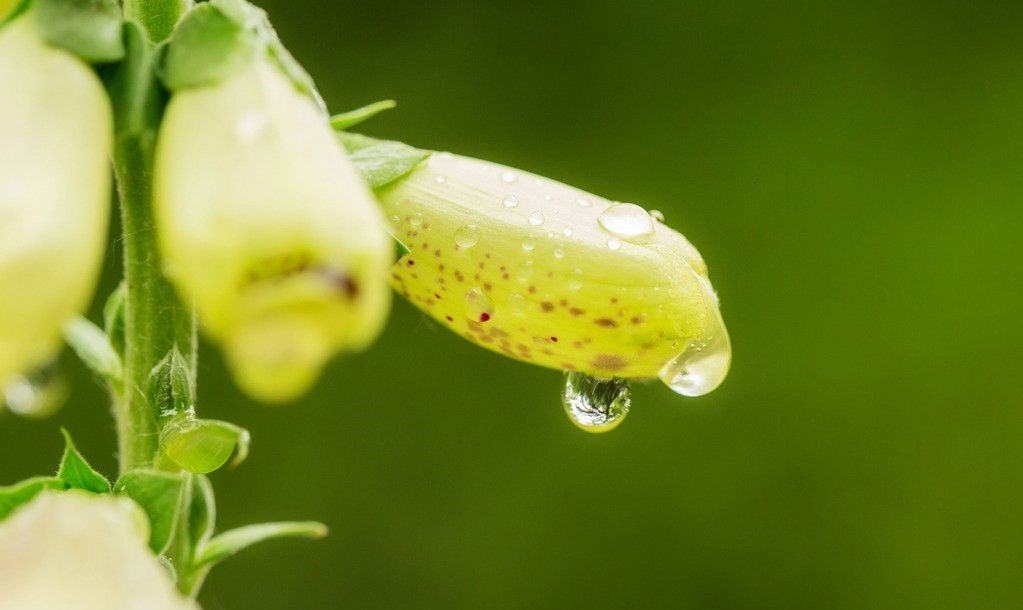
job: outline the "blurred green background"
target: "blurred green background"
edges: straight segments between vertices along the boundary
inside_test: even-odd
[[[614,433],[595,437],[574,429],[558,404],[560,376],[477,349],[398,301],[387,331],[370,352],[334,363],[312,395],[285,409],[253,405],[231,385],[215,350],[206,348],[201,364],[201,414],[241,423],[253,432],[253,455],[241,469],[214,474],[222,527],[269,519],[318,518],[332,526],[328,540],[270,542],[218,567],[201,597],[206,609],[424,608],[981,609],[1023,605],[1023,451],[1021,232],[1023,228],[1023,4],[1016,2],[747,2],[716,0],[648,2],[360,2],[277,0],[263,2],[285,42],[311,72],[334,111],[393,96],[401,106],[365,126],[372,135],[503,162],[602,194],[659,209],[698,246],[710,265],[736,349],[731,376],[719,390],[702,399],[683,399],[656,383],[637,387],[630,419]],[[74,364],[74,401],[52,420],[32,423],[5,414],[0,422],[0,461],[4,483],[52,468],[62,447],[56,424],[69,426],[83,451],[108,472],[114,470],[113,435],[103,395]],[[112,288],[119,262],[112,241],[104,288]]]

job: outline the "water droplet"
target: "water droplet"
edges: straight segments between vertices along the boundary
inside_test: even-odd
[[[536,247],[536,241],[531,235],[527,235],[522,241],[521,245],[523,250],[526,252],[532,252]]]
[[[236,119],[234,127],[235,134],[238,139],[245,143],[250,143],[256,141],[266,130],[268,123],[268,119],[264,113],[256,111],[250,111],[242,114]]]
[[[708,282],[703,282],[706,293],[705,300],[709,326],[703,335],[689,340],[682,352],[664,366],[659,374],[659,378],[674,391],[679,394],[692,397],[705,395],[718,387],[726,377],[731,363],[731,347],[729,337],[717,306],[717,300]]]
[[[544,201],[552,201],[553,198],[551,194],[549,193],[544,193],[543,196]]]
[[[467,316],[470,320],[483,323],[488,321],[492,318],[494,311],[493,302],[481,288],[475,287],[466,292],[465,297]]]
[[[519,202],[518,198],[514,195],[509,195],[503,199],[503,205],[507,208],[514,208],[518,206]]]
[[[612,250],[618,250],[621,248],[622,244],[621,240],[616,237],[612,237],[607,240],[607,247]]]
[[[563,235],[567,237],[571,237],[573,234],[573,229],[571,228],[565,228],[563,231]]]
[[[553,253],[556,259],[563,259],[565,255],[565,253],[564,249],[558,247],[554,249]]]
[[[439,175],[435,177],[435,179],[436,183],[440,184],[444,184],[446,181],[446,177],[442,175]]]
[[[590,432],[605,432],[613,429],[621,423],[628,413],[631,405],[630,387],[627,381],[619,378],[601,379],[582,373],[570,372],[566,374],[562,398],[562,403],[567,414],[573,423],[582,430]]]
[[[501,174],[501,180],[505,183],[511,184],[517,181],[517,176],[514,172],[506,171]]]
[[[581,198],[577,198],[576,203],[580,206],[586,208],[590,207],[593,203],[587,198],[579,197]]]
[[[416,228],[422,226],[423,218],[422,214],[417,212],[408,217],[408,222],[411,227]]]
[[[456,245],[463,249],[467,249],[473,247],[478,243],[480,235],[478,227],[473,224],[467,224],[456,230],[455,237],[455,241]]]
[[[664,215],[661,211],[657,210],[650,210],[649,213],[652,219],[659,223],[663,223],[665,219]]]
[[[531,213],[528,219],[530,225],[535,226],[539,226],[543,224],[545,219],[542,213],[538,211]]]
[[[613,204],[602,212],[598,218],[598,223],[607,231],[613,235],[627,241],[640,241],[653,235],[654,229],[653,220],[648,212],[638,205],[627,203]]]
[[[36,419],[48,417],[61,408],[69,395],[69,384],[54,364],[50,365],[27,375],[18,375],[8,380],[0,397],[0,407],[5,405],[11,411],[24,417]]]

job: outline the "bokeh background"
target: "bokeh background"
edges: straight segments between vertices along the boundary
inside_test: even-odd
[[[632,415],[616,432],[597,436],[575,430],[559,406],[560,375],[479,350],[398,301],[387,331],[370,352],[333,363],[312,395],[284,409],[250,403],[228,381],[218,354],[206,345],[201,364],[201,414],[238,422],[253,431],[253,454],[239,470],[215,473],[222,527],[270,519],[319,518],[333,528],[326,541],[279,541],[253,549],[215,569],[201,598],[207,610],[444,608],[955,609],[1004,609],[1023,605],[1023,450],[1023,294],[1020,269],[1023,213],[1023,4],[1016,2],[767,1],[557,2],[264,0],[290,50],[306,65],[334,111],[393,96],[401,106],[364,126],[369,134],[507,163],[602,194],[659,209],[700,248],[710,265],[736,349],[732,375],[717,392],[687,400],[654,383],[636,388]],[[114,470],[113,435],[103,395],[73,363],[74,400],[53,419],[36,422],[0,417],[0,472],[5,483],[52,468],[62,448],[56,424],[67,425],[98,467]],[[120,263],[112,241],[104,288],[111,289]]]

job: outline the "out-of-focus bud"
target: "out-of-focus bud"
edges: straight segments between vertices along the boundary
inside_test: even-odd
[[[166,571],[147,548],[148,526],[144,513],[130,500],[110,495],[95,495],[77,491],[51,492],[42,493],[19,509],[0,525],[0,608],[15,610],[131,610],[142,608],[149,610],[194,610],[197,606],[178,595]]]
[[[171,99],[163,121],[157,151],[155,187],[159,239],[168,275],[187,298],[194,300],[206,332],[222,344],[239,385],[253,396],[266,401],[284,401],[300,395],[314,382],[324,363],[337,351],[363,349],[378,335],[390,307],[386,273],[394,254],[379,209],[334,136],[325,115],[309,96],[302,93],[275,63],[260,55],[218,83],[180,89]]]
[[[91,297],[104,248],[109,210],[110,185],[109,160],[112,136],[112,112],[106,93],[93,71],[72,53],[46,45],[38,34],[30,14],[0,29],[0,83],[5,83],[0,99],[0,295],[0,387],[19,373],[47,363],[58,349],[63,322],[83,309]]]
[[[693,396],[709,393],[725,378],[730,362],[730,344],[703,258],[681,234],[662,224],[663,218],[632,204],[614,203],[571,187],[499,165],[444,153],[433,155],[426,164],[378,193],[392,224],[411,252],[396,263],[391,273],[395,289],[441,323],[482,347],[534,364],[601,377],[640,378],[659,377],[678,393]]]

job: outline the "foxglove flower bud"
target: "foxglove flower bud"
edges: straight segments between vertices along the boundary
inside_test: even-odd
[[[142,608],[149,610],[198,610],[196,605],[178,595],[166,571],[147,548],[148,524],[144,514],[131,500],[110,495],[95,495],[77,491],[44,492],[18,509],[0,525],[0,608],[15,610],[132,610]]]
[[[45,364],[59,347],[62,323],[85,307],[92,294],[104,248],[109,210],[110,184],[109,162],[112,140],[112,112],[106,93],[93,71],[77,57],[66,51],[46,45],[38,35],[30,14],[0,29],[0,83],[5,83],[0,99],[0,295],[0,387],[20,372]]]
[[[250,394],[265,401],[288,400],[307,390],[334,351],[363,349],[375,338],[385,321],[390,299],[386,277],[393,253],[380,210],[331,132],[326,115],[265,57],[259,57],[217,83],[181,89],[173,95],[164,117],[157,149],[155,188],[157,228],[168,275],[187,298],[193,299],[206,332],[223,346],[238,383]]]
[[[498,165],[444,153],[434,155],[411,175],[378,192],[386,213],[411,252],[392,267],[394,288],[445,326],[485,348],[538,365],[601,377],[648,378],[659,377],[678,393],[694,396],[710,392],[723,380],[730,362],[730,344],[702,256],[683,236],[637,205],[614,203],[553,181]]]

